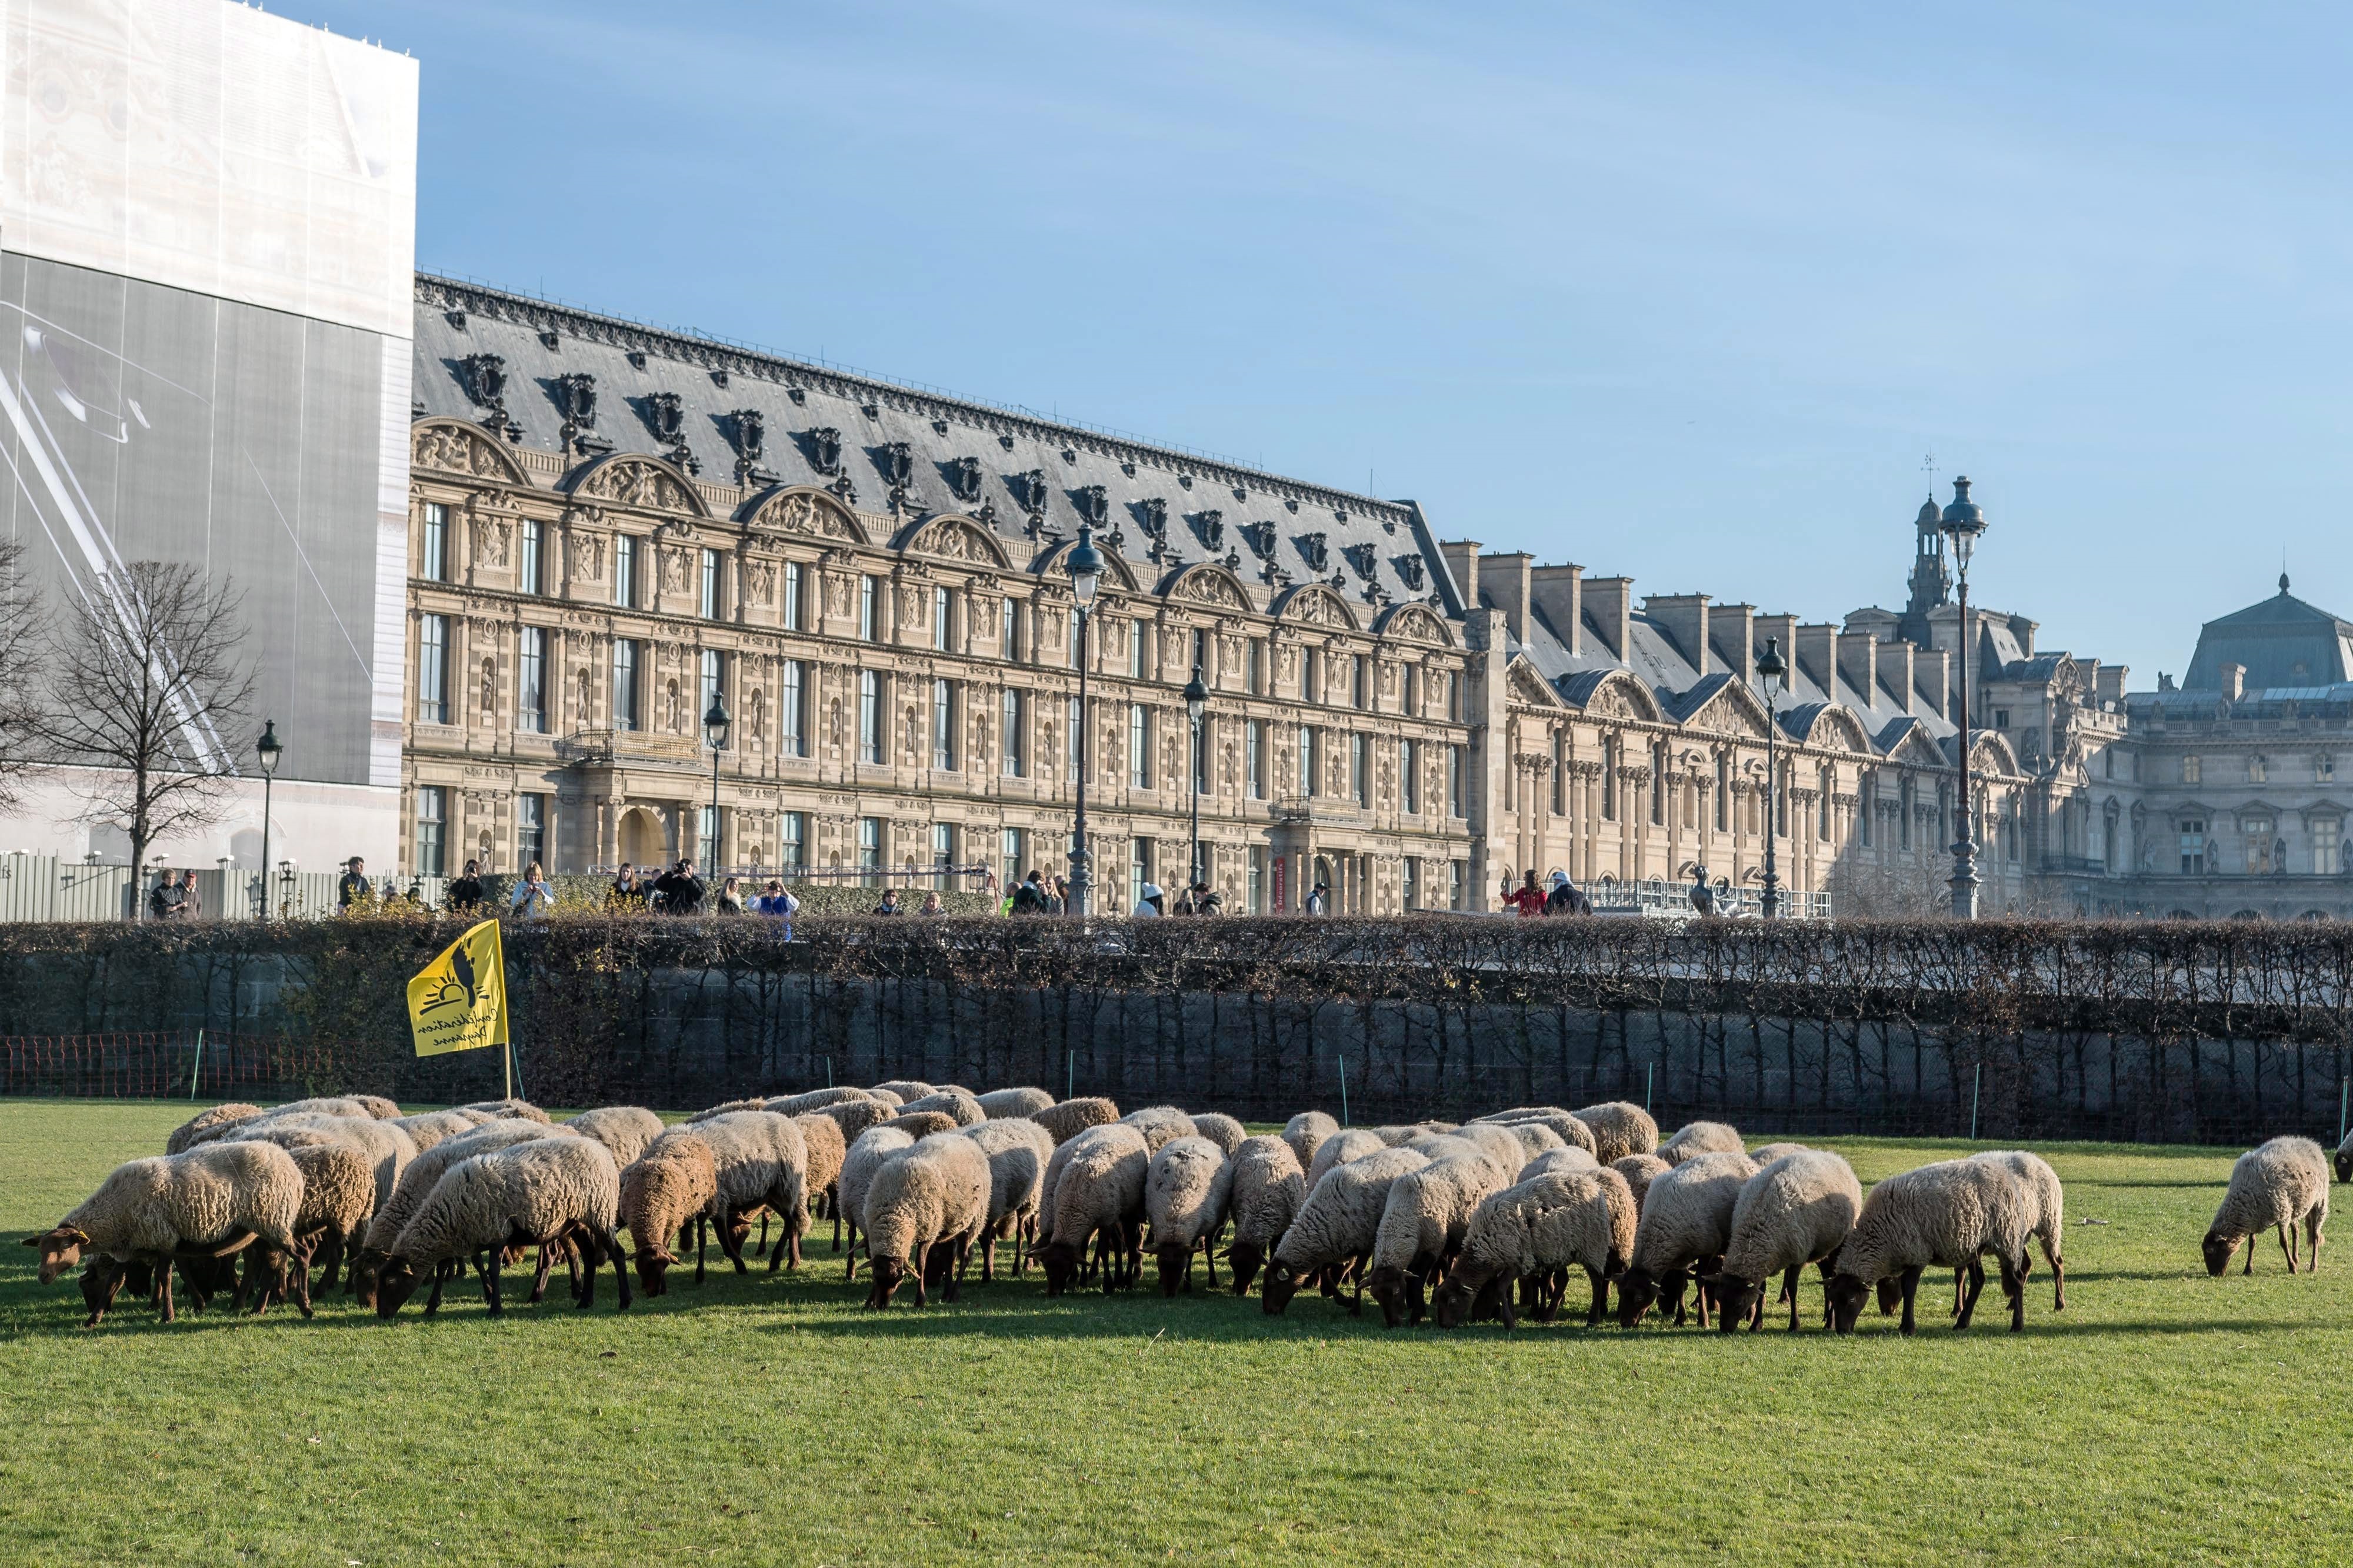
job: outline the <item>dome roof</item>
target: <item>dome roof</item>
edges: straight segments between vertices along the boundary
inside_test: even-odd
[[[2245,667],[2244,686],[2248,690],[2320,686],[2353,679],[2353,626],[2333,614],[2291,595],[2284,573],[2278,595],[2204,625],[2182,688],[2186,690],[2220,690],[2223,665],[2234,663]]]

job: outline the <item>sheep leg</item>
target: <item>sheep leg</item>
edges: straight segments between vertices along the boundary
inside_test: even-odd
[[[503,1307],[500,1276],[503,1262],[503,1247],[495,1246],[478,1255],[475,1262],[481,1280],[489,1315],[494,1317],[502,1315]]]
[[[1516,1294],[1510,1280],[1505,1280],[1496,1297],[1498,1314],[1507,1331],[1516,1329],[1518,1318],[1514,1299]]]
[[[832,1238],[832,1251],[838,1255],[842,1251],[842,1218],[838,1198],[828,1205],[832,1209],[833,1228]]]
[[[2316,1272],[2318,1253],[2321,1242],[2322,1221],[2318,1209],[2307,1213],[2305,1220],[2307,1244],[2306,1252],[2307,1256],[2306,1273]]]
[[[629,1285],[626,1257],[613,1231],[596,1232],[601,1247],[612,1262],[617,1281],[617,1310],[625,1310],[632,1304],[633,1295]],[[592,1268],[588,1290],[582,1302],[583,1310],[587,1307],[594,1289],[594,1276]]]
[[[1604,1321],[1606,1314],[1608,1289],[1608,1279],[1603,1273],[1588,1268],[1587,1270],[1591,1289],[1591,1301],[1586,1326],[1589,1329],[1599,1327]]]
[[[1799,1331],[1799,1286],[1802,1276],[1803,1263],[1789,1268],[1784,1275],[1782,1294],[1789,1308],[1789,1332]]]
[[[1693,1298],[1694,1311],[1698,1328],[1704,1330],[1709,1327],[1709,1293],[1704,1282],[1694,1281],[1691,1293]]]
[[[1124,1220],[1114,1220],[1097,1234],[1098,1257],[1106,1259],[1103,1264],[1103,1291],[1107,1296],[1113,1291],[1119,1272],[1124,1271],[1125,1247]]]
[[[1208,1288],[1214,1291],[1218,1287],[1214,1264],[1214,1237],[1202,1237],[1201,1247]],[[1190,1265],[1188,1257],[1187,1279],[1187,1288],[1189,1291],[1189,1279]]]
[[[970,1243],[961,1237],[952,1244],[945,1240],[935,1244],[934,1250],[942,1247],[953,1247],[952,1265],[946,1269],[942,1299],[944,1304],[955,1304],[960,1299],[960,1282],[963,1270],[969,1258]]]
[[[743,1257],[743,1235],[738,1233],[738,1225],[742,1226],[744,1233],[748,1233],[748,1223],[737,1215],[723,1211],[717,1217],[714,1226],[723,1252],[740,1276],[749,1272]]]
[[[533,1286],[527,1299],[527,1304],[535,1306],[542,1303],[552,1277],[552,1268],[555,1249],[561,1243],[560,1237],[551,1237],[540,1245]],[[572,1275],[572,1294],[577,1299],[578,1288],[576,1263],[567,1258]]]
[[[1902,1313],[1900,1326],[1902,1332],[1906,1335],[1914,1333],[1916,1328],[1915,1307],[1919,1282],[1924,1270],[1922,1266],[1915,1265],[1905,1269],[1901,1278]]]
[[[800,1243],[802,1232],[805,1226],[805,1216],[796,1214],[792,1228],[786,1239],[789,1247],[788,1263],[790,1270],[797,1272],[803,1258]]]
[[[156,1271],[156,1284],[157,1299],[162,1322],[172,1323],[175,1318],[172,1285],[173,1264],[167,1258]]]
[[[2299,1264],[2295,1242],[2293,1222],[2283,1222],[2274,1227],[2291,1275],[2298,1271]]]
[[[2026,1271],[2022,1266],[2015,1266],[2006,1258],[1999,1260],[2006,1291],[2010,1298],[2011,1308],[2011,1332],[2023,1331]]]
[[[2251,1235],[2248,1239],[2247,1253],[2244,1268],[2242,1271],[2242,1276],[2251,1276],[2253,1260],[2255,1249]]]
[[[981,1245],[982,1268],[981,1283],[994,1283],[993,1263],[997,1249],[997,1237],[994,1230],[990,1229],[985,1232]]]
[[[760,1236],[755,1253],[756,1256],[769,1256],[768,1223],[769,1216],[765,1211],[761,1215]]]
[[[1969,1327],[1978,1298],[1983,1289],[1985,1275],[1981,1259],[1973,1258],[1968,1266],[1968,1290],[1961,1311],[1954,1326],[1957,1331],[1964,1331]]]

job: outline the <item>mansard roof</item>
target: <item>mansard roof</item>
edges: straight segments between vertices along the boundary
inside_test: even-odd
[[[679,465],[715,483],[738,483],[740,410],[758,416],[759,456],[744,463],[751,487],[833,488],[845,479],[860,507],[883,510],[897,467],[908,511],[963,514],[993,531],[1013,560],[1031,559],[1099,512],[1098,538],[1155,580],[1185,563],[1221,561],[1264,594],[1320,580],[1346,601],[1358,626],[1399,602],[1434,602],[1440,616],[1453,617],[1442,561],[1417,507],[1281,476],[1217,458],[947,395],[420,273],[415,284],[413,413],[502,426],[517,444],[554,451],[563,441],[565,377],[591,376],[594,409],[585,433],[602,448],[599,471],[617,467],[623,454]],[[486,384],[468,365],[494,354],[504,384],[495,400],[476,401]],[[839,443],[830,463],[814,437],[823,430]]]
[[[2222,667],[2232,662],[2244,667],[2243,686],[2248,689],[2324,687],[2353,679],[2353,623],[2290,595],[2288,577],[2283,573],[2276,595],[2204,625],[2190,666],[2181,683],[2184,690],[2211,692],[2223,689]]]

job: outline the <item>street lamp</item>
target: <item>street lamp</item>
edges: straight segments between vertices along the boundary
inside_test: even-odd
[[[727,743],[733,721],[721,692],[714,687],[711,704],[702,718],[705,738],[713,754],[713,776],[711,817],[711,845],[705,852],[706,868],[712,875],[718,875],[718,852],[720,838],[720,784],[721,754]]]
[[[1779,697],[1786,691],[1788,666],[1778,651],[1778,638],[1768,638],[1767,647],[1755,670],[1765,689],[1767,710],[1767,771],[1764,805],[1765,853],[1761,900],[1762,918],[1776,919],[1780,913],[1780,897],[1777,868],[1775,837],[1777,832],[1776,795],[1778,784],[1778,717],[1776,712]]]
[[[1079,665],[1078,770],[1073,847],[1069,857],[1072,869],[1069,913],[1083,918],[1089,914],[1092,888],[1091,853],[1087,846],[1086,787],[1089,766],[1089,729],[1086,693],[1087,657],[1086,635],[1091,605],[1098,587],[1103,565],[1103,556],[1092,542],[1091,525],[1082,524],[1078,541],[1064,561],[1076,600],[1076,652]]]
[[[1202,727],[1208,690],[1203,681],[1200,665],[1196,664],[1183,695],[1190,724],[1192,742],[1191,816],[1191,870],[1187,889],[1189,900],[1193,889],[1204,880],[1198,826],[1198,803],[1205,781]]]
[[[270,863],[271,797],[274,773],[285,750],[274,732],[274,721],[266,721],[264,731],[257,743],[257,755],[265,784],[264,837],[261,847],[259,886],[259,916],[264,919],[269,918],[268,870]]]
[[[1975,849],[1971,813],[1972,793],[1969,706],[1969,650],[1973,637],[1968,605],[1968,574],[1974,546],[1987,527],[1982,509],[1969,498],[1970,481],[1965,477],[1955,478],[1955,500],[1943,510],[1940,528],[1951,542],[1957,566],[1959,612],[1959,684],[1958,714],[1960,779],[1957,838],[1953,845],[1954,868],[1950,882],[1952,916],[1965,921],[1976,918],[1978,878],[1974,866]]]

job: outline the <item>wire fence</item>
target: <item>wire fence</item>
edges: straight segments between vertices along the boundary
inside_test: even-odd
[[[353,1087],[355,1079],[370,1075],[360,1053],[328,1044],[197,1031],[0,1037],[0,1093],[7,1096],[274,1100]]]

